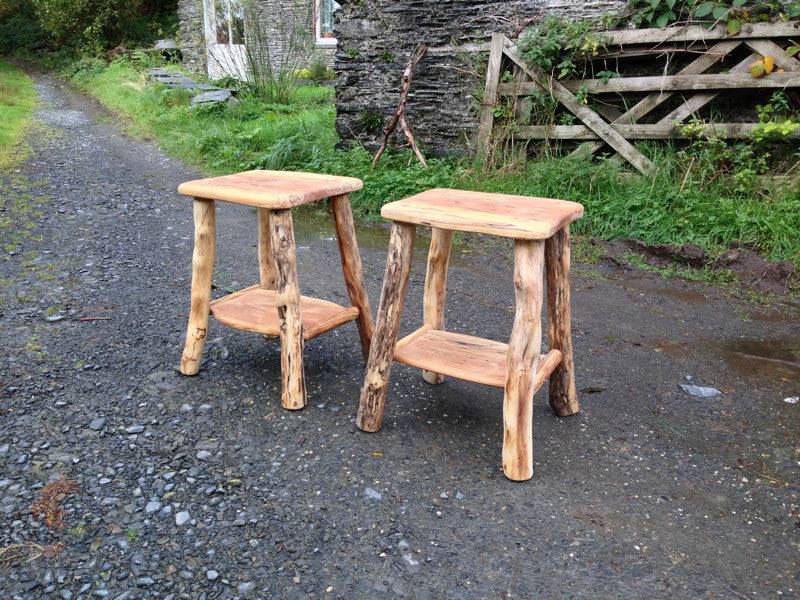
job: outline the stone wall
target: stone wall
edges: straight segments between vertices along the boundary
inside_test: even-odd
[[[184,65],[193,72],[204,75],[207,73],[208,61],[205,37],[203,0],[179,0],[178,5],[179,29],[178,44],[182,51]],[[261,18],[269,35],[270,52],[276,65],[279,61],[283,46],[282,39],[284,35],[282,22],[287,19],[298,0],[258,0]],[[310,61],[321,60],[329,66],[334,67],[336,48],[320,47],[315,49]],[[315,35],[311,14],[312,0],[308,0],[308,26],[309,36]]]
[[[201,73],[205,75],[207,66],[206,55],[206,48],[204,32],[203,7],[203,0],[178,0],[179,29],[177,43],[182,52],[184,65],[195,73]]]
[[[398,100],[401,75],[410,54],[418,43],[427,43],[431,49],[417,67],[407,108],[408,120],[417,138],[428,151],[436,154],[471,151],[477,127],[478,104],[474,94],[484,87],[486,54],[459,53],[453,46],[487,41],[492,32],[511,34],[527,24],[548,14],[565,14],[574,18],[591,17],[618,10],[625,0],[340,0],[342,7],[337,13],[336,32],[339,43],[336,55],[335,69],[340,76],[336,83],[337,129],[342,141],[357,140],[371,148],[377,146],[381,137],[381,122],[393,113]]]

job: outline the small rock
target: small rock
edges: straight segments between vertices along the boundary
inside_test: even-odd
[[[191,519],[190,515],[188,511],[181,511],[175,514],[175,521],[176,525],[181,526],[187,523]]]
[[[364,491],[364,495],[368,498],[372,500],[381,501],[383,496],[376,490],[370,487],[366,487]]]
[[[95,418],[89,423],[89,428],[95,431],[98,431],[103,428],[104,424],[105,424],[106,420],[105,418]]]
[[[138,434],[143,432],[145,428],[143,425],[132,425],[125,428],[125,432],[129,434]]]
[[[794,397],[790,397],[784,398],[784,402],[790,404],[797,404],[800,400],[800,396],[796,396]]]
[[[217,104],[228,101],[236,102],[232,95],[231,91],[226,89],[220,89],[218,90],[214,90],[199,94],[195,96],[191,99],[191,106],[197,106],[201,105],[206,106]]]
[[[198,460],[206,461],[207,460],[212,456],[211,452],[210,452],[206,450],[201,450],[197,452],[196,456]]]
[[[255,583],[250,581],[240,583],[237,587],[237,591],[241,594],[245,594],[250,592],[255,589]]]
[[[211,405],[207,404],[201,404],[198,408],[198,412],[203,413],[207,413],[211,411],[213,407]]]
[[[219,573],[215,570],[211,569],[206,572],[207,579],[211,581],[214,581],[219,577]]]
[[[680,384],[680,387],[689,394],[695,397],[704,398],[712,398],[722,393],[719,389],[712,387],[705,387],[692,385]]]
[[[53,315],[48,315],[44,318],[48,322],[57,322],[62,320],[67,316],[63,314],[55,314]]]
[[[137,578],[136,583],[137,587],[150,587],[155,583],[152,577],[146,576]]]
[[[185,413],[191,412],[195,409],[193,405],[188,403],[183,403],[180,408],[180,412]]]
[[[145,511],[147,514],[151,514],[160,510],[162,506],[160,502],[154,501],[149,501],[145,507]]]

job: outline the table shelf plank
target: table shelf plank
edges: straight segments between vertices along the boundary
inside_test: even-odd
[[[273,336],[279,335],[280,322],[275,301],[275,291],[266,289],[258,284],[223,297],[212,302],[210,307],[211,312],[218,321],[235,328]],[[357,318],[360,311],[355,307],[344,307],[332,302],[310,297],[300,296],[300,310],[303,326],[303,338],[308,340]]]
[[[477,383],[502,388],[506,385],[508,344],[468,335],[433,329],[425,325],[402,339],[396,344],[394,358],[398,362],[437,373]],[[561,351],[553,350],[540,355],[535,380],[535,391],[539,388],[561,361]]]

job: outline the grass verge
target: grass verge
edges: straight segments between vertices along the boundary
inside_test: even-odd
[[[36,103],[36,94],[31,80],[20,69],[0,60],[0,125],[0,168],[6,168],[16,163],[22,154],[18,152],[18,148],[30,119],[34,107]]]
[[[370,170],[371,154],[360,147],[339,149],[330,87],[303,87],[290,105],[273,105],[245,95],[238,104],[207,109],[190,109],[188,93],[148,82],[142,65],[129,60],[117,60],[108,65],[95,61],[73,63],[67,74],[82,88],[112,110],[128,117],[133,132],[156,139],[167,152],[214,174],[258,168],[307,170],[360,177],[366,188],[353,196],[355,210],[362,216],[376,216],[384,203],[433,187],[451,187],[575,200],[584,204],[587,216],[574,225],[575,233],[604,239],[633,238],[647,244],[697,244],[714,254],[737,243],[754,249],[773,260],[791,260],[800,268],[800,190],[797,186],[768,189],[743,186],[739,177],[697,176],[695,158],[667,145],[642,147],[659,168],[650,176],[623,174],[613,162],[580,158],[546,157],[528,162],[513,169],[485,173],[469,159],[431,159],[425,170],[407,153],[388,153],[374,171]]]

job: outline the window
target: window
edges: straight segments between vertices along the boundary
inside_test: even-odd
[[[239,45],[244,44],[244,11],[241,2],[236,0],[215,0],[214,5],[215,40],[217,44],[234,45]]]
[[[334,33],[334,14],[341,6],[334,0],[315,0],[315,25],[316,41],[318,46],[335,46],[337,42]]]

